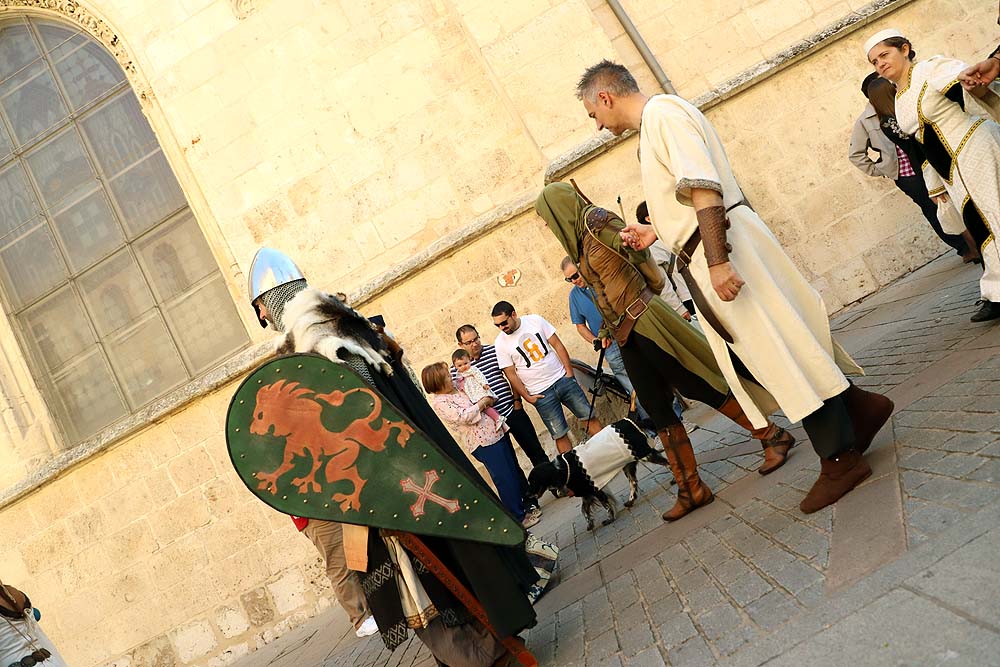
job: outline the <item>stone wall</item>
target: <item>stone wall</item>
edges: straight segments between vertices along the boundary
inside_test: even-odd
[[[477,217],[537,191],[548,162],[592,136],[592,127],[571,92],[582,67],[601,57],[616,57],[635,67],[643,86],[653,91],[652,78],[599,0],[371,0],[351,3],[328,0],[98,0],[83,3],[0,0],[0,18],[31,6],[52,16],[84,8],[114,30],[156,130],[237,298],[242,300],[243,272],[259,243],[279,247],[294,255],[316,286],[362,294],[368,282],[436,242],[446,247],[437,260],[361,305],[366,314],[383,313],[416,367],[450,356],[456,326],[471,321],[488,341],[494,336],[489,310],[499,298],[551,319],[574,356],[595,360],[566,317],[566,284],[558,278],[562,253],[537,216],[525,211],[452,248],[447,240]],[[44,625],[74,666],[223,665],[331,604],[332,595],[312,547],[287,520],[247,494],[229,464],[221,428],[233,384],[198,399],[0,510],[0,556],[4,580],[24,587],[44,612]],[[868,33],[893,24],[912,34],[918,53],[948,52],[967,59],[989,52],[997,40],[993,0],[916,0],[844,39],[834,41],[710,110],[750,198],[834,311],[944,251],[914,207],[888,182],[866,178],[845,160],[850,126],[863,104],[857,85],[867,69],[859,48]],[[624,3],[682,94],[695,97],[864,4],[856,0],[630,1]],[[41,447],[57,447],[5,319],[0,323],[6,439],[37,437]],[[633,138],[587,162],[572,174],[594,200],[613,209],[620,194],[627,217],[641,198]],[[518,284],[503,289],[496,278],[517,268]],[[0,444],[0,465],[11,449]]]

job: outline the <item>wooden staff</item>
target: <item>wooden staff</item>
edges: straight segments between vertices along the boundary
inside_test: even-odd
[[[500,637],[491,624],[485,610],[476,598],[426,545],[417,535],[401,531],[381,529],[381,535],[396,538],[439,580],[446,586],[449,590],[490,633],[495,636],[523,667],[537,667],[537,660],[520,639],[513,637]]]

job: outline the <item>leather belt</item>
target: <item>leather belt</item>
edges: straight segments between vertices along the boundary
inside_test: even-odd
[[[702,239],[700,230],[696,229],[683,247],[678,255],[680,262],[678,269],[688,287],[700,317],[702,317],[721,338],[730,344],[735,343],[732,335],[721,322],[712,310],[704,294],[692,275],[690,269],[691,259]],[[743,205],[752,209],[747,199],[743,199],[726,209],[726,213],[737,207]]]
[[[645,312],[648,308],[649,303],[655,295],[649,288],[644,286],[640,292],[639,296],[627,306],[617,325],[614,329],[614,337],[619,346],[624,346],[627,342],[636,322]]]

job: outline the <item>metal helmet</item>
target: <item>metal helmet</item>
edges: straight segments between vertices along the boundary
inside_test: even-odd
[[[263,300],[276,302],[266,304],[280,331],[281,327],[281,311],[285,302],[296,293],[307,286],[305,278],[293,260],[278,250],[264,247],[258,250],[250,266],[248,282],[248,294],[262,327],[267,327],[267,321],[261,317],[255,303],[266,295],[280,298]]]

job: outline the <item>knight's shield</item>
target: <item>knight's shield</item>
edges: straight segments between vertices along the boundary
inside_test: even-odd
[[[294,354],[273,359],[256,368],[241,384],[231,402],[227,417],[226,434],[230,457],[239,476],[253,494],[278,511],[292,515],[446,537],[506,545],[520,544],[526,536],[522,526],[506,511],[482,480],[473,480],[391,404],[348,367],[315,354]]]

